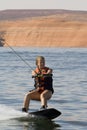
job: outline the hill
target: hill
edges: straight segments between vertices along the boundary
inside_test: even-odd
[[[87,12],[85,11],[77,11],[59,10],[7,10],[3,11],[0,11],[0,45],[3,46],[7,46],[8,43],[11,46],[21,46],[40,47],[87,47],[87,37],[86,39],[87,33]]]

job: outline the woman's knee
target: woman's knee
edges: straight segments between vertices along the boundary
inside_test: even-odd
[[[46,94],[45,93],[41,93],[40,98],[45,98],[46,96]]]
[[[47,91],[42,93],[41,92],[40,98],[49,99],[51,98],[52,94],[49,90],[49,92]]]
[[[31,99],[31,92],[29,92],[24,96],[29,99],[30,97]]]
[[[42,98],[47,99],[48,95],[48,93],[43,92],[42,94],[41,92],[40,98]]]

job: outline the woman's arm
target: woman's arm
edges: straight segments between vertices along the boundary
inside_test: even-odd
[[[37,74],[34,70],[32,72],[32,76],[35,76]]]
[[[53,70],[49,68],[47,72],[47,74],[52,74]]]

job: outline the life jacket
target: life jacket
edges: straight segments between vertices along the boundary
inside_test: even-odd
[[[34,84],[35,88],[38,88],[39,86],[39,91],[41,94],[44,90],[48,89],[46,90],[51,90],[53,94],[54,90],[53,89],[53,83],[52,85],[53,82],[52,75],[47,76],[47,75],[44,74],[50,69],[48,67],[44,67],[44,68],[40,70],[37,68],[35,70],[36,73],[39,74],[39,75],[35,77],[35,86]]]

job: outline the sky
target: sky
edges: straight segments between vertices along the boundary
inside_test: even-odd
[[[87,12],[87,0],[0,0],[0,10],[13,9],[60,9],[75,10],[86,10]]]

